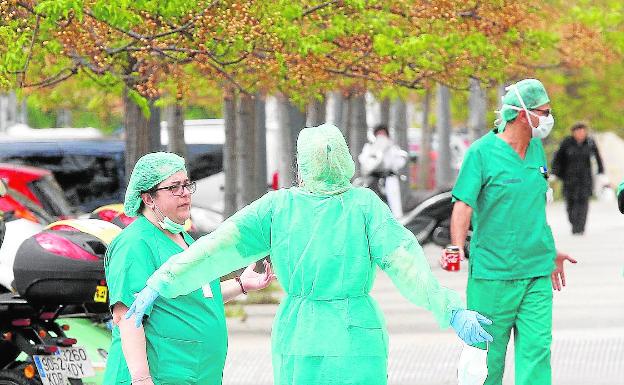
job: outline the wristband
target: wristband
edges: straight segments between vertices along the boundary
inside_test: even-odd
[[[241,289],[242,293],[246,295],[247,293],[247,292],[244,287],[241,279],[240,276],[236,276],[235,279],[238,283]]]
[[[140,382],[151,379],[151,376],[149,375],[147,376],[134,379],[131,379],[131,384],[139,383]]]

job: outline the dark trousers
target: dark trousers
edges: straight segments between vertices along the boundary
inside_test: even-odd
[[[579,234],[584,232],[588,210],[589,201],[589,197],[582,197],[580,198],[576,197],[572,198],[568,197],[566,200],[566,204],[569,221],[572,225],[572,234]]]

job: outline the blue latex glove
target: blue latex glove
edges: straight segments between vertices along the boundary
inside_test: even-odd
[[[125,319],[129,319],[134,313],[135,316],[135,324],[138,329],[141,326],[144,314],[149,306],[159,297],[159,293],[155,290],[147,286],[137,294],[135,299],[131,306],[125,315]]]
[[[466,344],[471,345],[484,342],[492,342],[493,340],[492,336],[481,326],[481,323],[488,325],[492,325],[492,321],[477,312],[471,310],[462,309],[453,311],[450,323],[456,333]]]

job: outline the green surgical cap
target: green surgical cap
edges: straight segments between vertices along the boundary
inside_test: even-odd
[[[533,109],[550,102],[550,100],[542,83],[536,79],[525,79],[506,87],[507,92],[502,99],[502,106],[500,112],[500,122],[498,125],[498,132],[503,132],[507,122],[514,120],[517,116],[519,111],[513,108],[513,106],[522,109],[523,107],[522,103],[518,97],[518,92],[527,109]]]
[[[124,211],[126,215],[133,217],[138,215],[141,202],[140,194],[152,188],[172,175],[179,171],[186,171],[185,162],[183,158],[173,153],[163,152],[156,152],[144,155],[136,163],[131,175],[125,195],[124,206]]]
[[[300,177],[303,183],[303,188],[312,193],[333,195],[343,192],[351,187],[350,181],[355,171],[355,165],[344,137],[338,128],[331,124],[324,124],[317,127],[307,127],[300,132],[297,142],[297,161]]]

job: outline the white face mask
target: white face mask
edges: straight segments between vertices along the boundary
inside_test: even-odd
[[[487,360],[487,356],[488,350],[485,350],[464,344],[464,346],[460,358],[458,366],[458,385],[483,385],[488,375]]]
[[[542,116],[534,113],[528,110],[518,90],[515,84],[508,87],[507,89],[513,88],[523,108],[511,105],[506,105],[507,107],[515,110],[520,111],[524,110],[527,114],[527,119],[532,130],[532,137],[537,138],[543,139],[547,137],[550,133],[554,125],[554,117],[552,113],[547,116]],[[531,118],[528,116],[531,115],[538,117],[538,125],[534,127]]]
[[[156,213],[160,214],[161,217],[163,217],[162,221],[158,221],[158,225],[164,230],[166,230],[174,234],[179,234],[184,231],[184,225],[176,222],[172,220],[167,216],[163,215],[155,203],[154,204],[155,210],[152,210]]]
[[[529,123],[532,129],[532,137],[543,139],[547,137],[550,133],[554,125],[554,118],[552,114],[550,114],[547,116],[541,116],[527,110],[526,111],[530,114],[538,117],[539,121],[537,127],[533,127],[531,120],[529,118]]]

